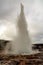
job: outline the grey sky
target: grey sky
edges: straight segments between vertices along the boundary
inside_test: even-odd
[[[16,31],[16,29],[14,30],[15,27],[14,25],[15,25],[16,20],[20,12],[20,3],[22,2],[24,6],[25,17],[26,17],[27,23],[28,24],[28,28],[30,32],[30,35],[31,35],[32,39],[34,42],[43,42],[43,0],[0,0],[0,29],[2,30],[0,32],[1,32],[1,34],[0,34],[0,38],[6,38],[7,37],[7,38],[11,38],[12,39],[13,38],[13,35],[10,35],[10,34],[15,34],[12,32],[9,31],[12,30],[13,28],[14,32]],[[8,33],[6,33],[8,29]],[[4,28],[4,31],[3,31],[3,28]],[[2,32],[4,33],[2,34]],[[1,25],[3,25],[1,26]],[[9,25],[8,25],[9,24]],[[11,26],[12,25],[12,26]],[[15,36],[15,35],[14,36]]]

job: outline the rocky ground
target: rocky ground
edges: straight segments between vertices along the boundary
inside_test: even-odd
[[[36,53],[38,54],[26,55],[5,55],[1,54],[0,57],[0,65],[43,65],[43,53]]]

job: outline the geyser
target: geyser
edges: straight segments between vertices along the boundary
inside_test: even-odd
[[[31,54],[32,52],[32,45],[30,37],[27,30],[27,26],[25,17],[24,12],[24,8],[22,4],[21,5],[21,10],[17,23],[18,30],[18,34],[16,38],[14,38],[14,40],[12,42],[8,43],[5,49],[5,51],[8,51],[5,53],[12,54]],[[10,49],[10,50],[9,51],[9,49]]]
[[[19,48],[18,46],[18,52],[21,54],[28,54],[32,53],[32,49],[31,45],[32,45],[30,38],[30,36],[28,34],[26,21],[24,13],[24,8],[22,4],[21,5],[21,11],[19,16],[17,26],[18,24],[18,30],[19,34],[18,35],[18,44]]]

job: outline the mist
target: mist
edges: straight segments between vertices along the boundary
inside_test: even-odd
[[[28,36],[27,23],[26,23],[26,18],[25,19],[24,8],[23,5],[21,4],[21,12],[20,12],[20,15],[18,16],[18,20],[17,20],[17,27],[16,27],[18,31],[16,31],[18,34],[16,34],[17,36],[13,36],[14,33],[13,34],[11,32],[12,36],[10,35],[11,37],[13,36],[13,40],[10,43],[7,43],[6,47],[5,47],[5,54],[31,54],[32,53],[32,42],[30,37],[30,34]],[[7,33],[9,33],[7,29]],[[12,28],[13,30],[15,30]],[[14,32],[14,31],[13,31]],[[9,35],[8,35],[9,36]],[[10,50],[9,50],[10,49]]]

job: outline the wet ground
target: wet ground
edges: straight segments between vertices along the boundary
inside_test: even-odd
[[[1,54],[0,57],[0,65],[43,65],[43,53],[36,53],[38,54],[26,55],[5,55]]]

